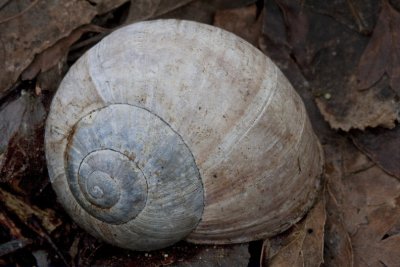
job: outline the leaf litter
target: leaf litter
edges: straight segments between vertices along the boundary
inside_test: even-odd
[[[233,32],[259,47],[278,64],[303,98],[314,127],[323,144],[326,155],[325,178],[326,186],[319,200],[305,218],[283,234],[264,240],[263,253],[257,256],[248,244],[225,246],[196,246],[182,242],[170,248],[150,253],[131,252],[106,245],[91,237],[76,226],[58,204],[49,206],[48,199],[56,200],[48,185],[39,195],[32,196],[33,190],[23,185],[32,183],[26,178],[3,179],[0,188],[3,198],[9,199],[9,204],[0,199],[1,207],[7,206],[8,213],[0,212],[0,226],[13,228],[6,236],[29,241],[21,249],[0,260],[0,264],[21,261],[16,255],[33,255],[37,263],[62,263],[71,265],[150,266],[170,265],[175,266],[245,266],[258,258],[262,264],[270,266],[360,266],[372,265],[395,266],[399,263],[400,240],[399,189],[397,156],[399,135],[396,121],[399,117],[398,54],[399,8],[394,1],[381,1],[335,0],[328,4],[316,0],[296,1],[283,0],[265,1],[265,9],[260,17],[260,2],[246,0],[234,1],[200,1],[180,0],[168,2],[158,0],[150,1],[110,1],[104,0],[82,1],[21,1],[0,2],[0,60],[0,69],[4,74],[0,80],[0,98],[7,103],[0,108],[0,114],[8,104],[4,96],[22,86],[14,86],[20,77],[33,81],[36,96],[46,93],[38,106],[48,108],[48,101],[68,67],[67,57],[73,45],[81,41],[74,51],[74,61],[81,47],[89,46],[100,40],[104,35],[88,40],[89,32],[106,33],[108,18],[119,17],[120,24],[156,17],[186,18],[214,24]],[[26,233],[26,227],[50,245],[43,250],[37,249],[37,236]],[[16,35],[16,26],[27,31],[26,35]],[[377,126],[395,128],[391,131],[382,128],[370,129]],[[333,132],[329,127],[351,133]],[[14,43],[11,51],[4,43]],[[99,26],[93,21],[104,21]],[[48,24],[48,27],[40,27],[41,23]],[[13,194],[25,195],[24,199]],[[14,207],[10,203],[20,203]],[[7,240],[1,239],[4,245]]]

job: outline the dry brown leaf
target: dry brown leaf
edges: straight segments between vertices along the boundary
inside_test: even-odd
[[[247,266],[250,258],[250,255],[248,249],[248,244],[237,244],[239,245],[225,246],[217,246],[206,248],[201,251],[192,258],[171,264],[170,266],[179,267],[198,267],[207,266],[212,267],[227,266],[225,267],[234,266]]]
[[[42,175],[45,165],[43,142],[44,124],[46,113],[40,97],[36,97],[29,93],[22,91],[18,97],[0,106],[0,130],[1,134],[0,143],[0,182],[9,182],[29,174],[31,176],[38,175]],[[29,185],[32,186],[34,182]]]
[[[387,0],[381,0],[381,9],[379,17],[371,38],[360,60],[357,71],[358,87],[361,89],[365,89],[370,87],[381,79],[386,74],[389,78],[389,84],[400,96],[400,13],[393,8]]]
[[[354,251],[356,266],[397,266],[400,262],[400,256],[399,252],[400,248],[400,234],[398,230],[392,235],[387,234],[397,222],[398,223],[400,219],[400,211],[399,206],[400,202],[400,198],[396,199],[395,207],[390,207],[386,205],[382,207],[369,210],[367,218],[368,222],[364,225],[360,225],[356,234],[351,237]]]
[[[333,218],[340,224],[342,223],[351,240],[351,247],[353,251],[354,266],[396,266],[400,261],[400,237],[399,233],[400,217],[400,184],[398,180],[391,176],[375,165],[364,155],[357,150],[348,140],[342,140],[333,149],[326,146],[326,150],[328,188],[330,196],[329,214],[328,219]],[[329,243],[330,239],[326,241],[327,249],[333,252],[334,263],[342,263],[350,259],[350,249],[343,238],[337,242]],[[335,251],[339,246],[340,250]]]
[[[381,263],[385,266],[396,266],[400,261],[400,237],[399,232],[388,234],[394,227],[400,223],[400,184],[398,180],[382,171],[379,167],[373,167],[359,172],[346,179],[346,190],[347,202],[344,206],[348,232],[350,233],[356,266],[377,265]]]
[[[74,29],[84,24],[88,24],[96,14],[96,9],[88,1],[70,0],[50,0],[46,1],[40,0],[35,1],[23,0],[19,1],[11,1],[1,9],[0,20],[0,71],[2,74],[0,77],[0,98],[6,94],[10,89],[11,85],[15,83],[22,72],[32,61],[35,55],[40,53],[45,49],[52,46],[55,42],[69,34]],[[23,5],[23,10],[19,10],[18,5]],[[15,11],[16,7],[19,11]],[[6,14],[13,14],[12,16]]]
[[[35,58],[29,66],[25,69],[21,75],[21,80],[30,80],[32,79],[41,72],[47,71],[53,67],[67,54],[70,47],[73,44],[85,33],[90,32],[105,32],[108,30],[101,27],[94,25],[86,25],[74,30],[69,36],[62,39],[58,41],[52,46],[48,48],[38,55]]]
[[[369,127],[374,127],[381,126],[387,128],[394,128],[396,121],[400,121],[400,85],[400,14],[385,0],[381,2],[382,7],[375,27],[372,35],[359,61],[358,66],[353,67],[356,71],[356,77],[350,74],[344,81],[343,85],[336,85],[335,93],[329,94],[329,99],[319,98],[316,100],[319,108],[324,117],[330,124],[332,128],[347,131],[351,129],[358,129],[363,130]],[[349,68],[349,64],[345,63],[344,68]],[[347,48],[350,52],[352,48]],[[348,58],[353,57],[349,54]],[[359,90],[368,88],[368,90]]]
[[[42,226],[46,229],[48,233],[50,233],[63,223],[56,215],[55,210],[45,209],[41,209],[29,203],[24,202],[23,200],[12,194],[7,192],[0,188],[0,200],[5,207],[16,215],[23,222],[27,225],[30,225],[29,221],[33,215],[41,220]]]
[[[332,99],[328,100],[321,98],[317,99],[317,104],[325,118],[330,124],[332,128],[347,131],[351,129],[358,129],[363,130],[369,127],[374,127],[381,126],[387,128],[391,128],[395,127],[395,122],[400,120],[400,103],[399,101],[400,91],[400,14],[385,0],[381,1],[381,10],[372,35],[358,63],[355,67],[356,77],[350,76],[343,89],[343,93],[336,94],[331,94]],[[370,90],[360,90],[368,88]]]
[[[368,127],[382,126],[388,128],[394,128],[396,120],[400,120],[400,106],[399,95],[388,86],[388,80],[383,79],[368,90],[358,90],[354,73],[363,50],[368,43],[368,39],[354,31],[349,31],[350,25],[354,30],[358,27],[360,31],[364,31],[368,28],[372,28],[374,16],[377,10],[377,3],[370,1],[334,1],[334,3],[323,1],[299,1],[278,0],[266,2],[263,30],[263,37],[260,41],[260,48],[275,61],[303,97],[311,91],[324,118],[332,128],[347,131],[351,129],[364,129]],[[347,22],[339,21],[338,17],[345,18]],[[307,107],[309,110],[312,105],[307,103]],[[358,23],[349,23],[353,20]],[[313,111],[309,112],[313,117]]]
[[[343,202],[343,196],[342,192],[345,190],[342,181],[343,170],[347,171],[350,173],[354,171],[354,169],[358,170],[362,168],[370,167],[368,160],[364,155],[360,154],[360,157],[350,157],[350,155],[343,155],[341,148],[331,145],[325,145],[324,148],[326,158],[325,169],[325,177],[327,182],[325,194],[327,215],[327,218],[325,230],[325,244],[324,257],[326,266],[334,266],[353,267],[353,250],[350,237],[348,233],[344,222],[343,213],[341,209]]]
[[[128,17],[125,23],[130,23],[138,21],[143,20],[162,15],[168,12],[183,6],[193,1],[194,0],[131,0],[130,8]]]
[[[116,8],[129,1],[130,0],[90,0],[90,2],[91,4],[96,6],[97,11],[98,15],[101,15],[110,11]]]
[[[324,262],[323,258],[324,242],[324,229],[326,217],[325,208],[325,202],[323,196],[309,212],[303,220],[294,226],[289,234],[283,237],[281,236],[274,237],[269,240],[269,251],[263,254],[266,258],[262,259],[265,266],[275,267],[276,266],[319,266]]]
[[[309,27],[310,23],[310,19],[312,19],[311,24],[316,24],[313,18],[307,10],[303,8],[298,1],[290,1],[287,5],[290,10],[286,11],[287,23],[285,21],[282,9],[273,1],[267,1],[264,8],[263,21],[262,36],[259,41],[259,48],[275,62],[289,80],[295,89],[301,96],[304,102],[311,121],[316,132],[327,134],[331,131],[328,124],[323,119],[315,103],[315,97],[312,93],[314,86],[306,77],[304,72],[296,60],[303,60],[302,62],[308,65],[311,56],[314,52],[310,45],[313,45],[310,39],[310,29],[314,29],[314,27]],[[303,28],[299,36],[299,40],[294,42],[301,47],[296,50],[298,54],[294,57],[288,35],[295,36],[296,28],[293,29],[289,28],[289,21],[299,28]],[[297,24],[295,18],[299,16],[302,17],[302,23]],[[322,77],[322,75],[313,75],[313,77]],[[306,42],[306,45],[302,47],[300,44]]]
[[[298,65],[302,68],[307,68],[310,60],[310,55],[308,49],[307,39],[309,32],[309,19],[306,12],[304,11],[302,1],[280,0],[274,0],[279,11],[266,9],[265,13],[266,20],[264,20],[263,31],[266,37],[270,39],[276,46],[282,46],[282,48],[286,49],[288,54],[295,62]]]
[[[344,131],[349,131],[352,129],[364,130],[368,127],[377,127],[394,128],[396,124],[396,121],[400,120],[400,103],[397,99],[397,96],[390,89],[386,87],[383,80],[381,84],[368,90],[359,91],[355,89],[351,82],[340,90],[347,91],[342,95],[329,94],[329,99],[323,96],[316,99],[316,103],[323,116],[333,129],[340,129]]]
[[[201,267],[205,266],[210,267],[234,267],[248,266],[250,256],[248,243],[240,244],[211,246],[213,245],[197,245],[181,242],[171,247],[159,250],[146,252],[142,252],[122,251],[112,247],[104,247],[98,251],[94,261],[89,265],[104,266],[110,266],[127,267],[131,266],[150,267],[166,266],[181,267]],[[88,244],[94,242],[82,243],[82,250],[86,249]],[[86,254],[89,254],[92,249],[88,248]]]
[[[338,208],[334,201],[331,194],[327,192],[327,218],[325,230],[325,238],[324,257],[324,261],[326,266],[330,266],[353,267],[353,250],[350,237],[346,230],[344,225],[343,220],[339,214]]]
[[[228,31],[232,32],[241,37],[255,46],[258,46],[258,41],[261,33],[262,21],[262,16],[257,17],[257,9],[256,5],[250,5],[250,6],[239,8],[233,9],[221,10],[217,11],[214,17],[214,25],[218,27],[222,28]]]
[[[280,0],[274,0],[279,7],[282,12],[284,21],[286,26],[286,33],[289,46],[290,44],[291,52],[295,58],[297,64],[304,68],[308,68],[309,61],[311,60],[309,53],[307,50],[307,39],[309,32],[309,20],[307,15],[304,10],[302,1]]]
[[[397,125],[397,127],[391,130],[383,129],[379,128],[375,129],[369,129],[363,132],[356,132],[352,134],[352,139],[355,145],[363,152],[373,161],[390,174],[400,179],[400,125]]]

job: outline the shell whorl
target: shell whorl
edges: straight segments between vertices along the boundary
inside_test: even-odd
[[[129,223],[132,228],[145,222],[154,230],[168,233],[175,232],[174,241],[167,242],[175,242],[183,238],[194,229],[200,220],[203,209],[203,190],[200,176],[194,159],[189,149],[182,139],[166,122],[146,109],[126,104],[113,104],[96,110],[81,118],[74,126],[67,145],[65,164],[69,189],[81,207],[93,217],[103,222],[116,225]]]

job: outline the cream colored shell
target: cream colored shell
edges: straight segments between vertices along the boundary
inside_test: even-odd
[[[184,238],[190,242],[219,244],[243,242],[267,237],[283,231],[299,220],[311,206],[319,188],[323,161],[321,148],[313,132],[302,101],[275,64],[258,50],[242,39],[219,28],[193,22],[173,20],[158,20],[133,24],[115,31],[90,50],[73,65],[63,81],[53,100],[46,128],[46,153],[50,178],[54,189],[66,210],[79,225],[95,236],[115,245],[136,250],[149,250],[168,246]]]

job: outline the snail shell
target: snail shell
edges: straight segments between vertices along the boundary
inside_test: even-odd
[[[46,127],[46,153],[50,179],[61,203],[76,222],[93,235],[115,245],[136,250],[148,250],[162,248],[183,239],[196,243],[208,243],[219,244],[245,242],[270,236],[283,231],[299,220],[311,206],[319,188],[323,161],[321,148],[313,132],[302,101],[273,62],[258,50],[240,38],[219,28],[188,21],[158,20],[133,24],[115,31],[86,53],[73,65],[61,84],[53,100]]]

